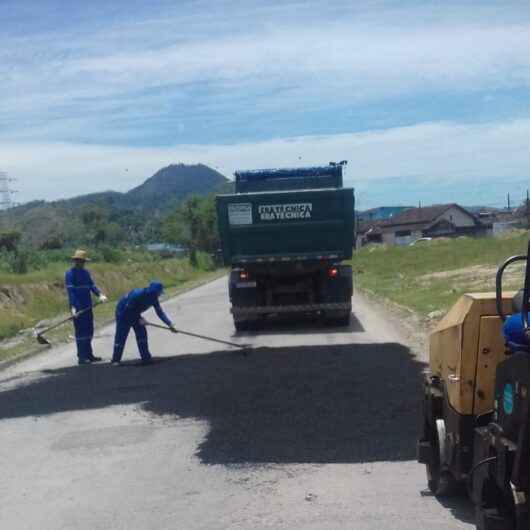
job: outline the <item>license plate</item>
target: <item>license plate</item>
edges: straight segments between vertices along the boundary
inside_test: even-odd
[[[236,283],[236,287],[239,288],[255,288],[257,284],[256,281],[251,281],[247,282],[240,282]]]

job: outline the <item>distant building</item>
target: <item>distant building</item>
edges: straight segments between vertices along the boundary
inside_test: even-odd
[[[170,256],[181,257],[186,255],[187,251],[184,247],[177,245],[173,245],[165,243],[151,243],[146,245],[146,249],[151,252],[157,253],[166,256]]]
[[[358,221],[356,228],[356,248],[359,248],[365,245],[373,243],[383,243],[381,227],[383,220],[377,220],[375,221]]]
[[[491,219],[492,228],[492,232],[494,236],[498,236],[506,232],[519,228],[523,228],[525,225],[525,218],[515,212],[505,210],[503,211],[495,212]],[[483,219],[481,216],[481,220]]]
[[[389,219],[405,210],[413,208],[409,206],[384,206],[380,207],[374,208],[364,211],[357,212],[357,218],[358,222],[364,222],[385,220]]]
[[[395,215],[388,220],[360,223],[358,227],[358,244],[366,244],[372,242],[378,242],[393,245],[407,245],[420,238],[424,237],[435,238],[439,237],[474,236],[485,235],[492,232],[492,224],[488,222],[482,222],[465,208],[453,203],[449,204],[407,209]]]

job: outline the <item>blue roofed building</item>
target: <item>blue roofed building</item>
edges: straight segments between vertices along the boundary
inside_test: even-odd
[[[376,221],[388,220],[389,219],[405,210],[413,208],[410,206],[383,206],[381,207],[373,208],[365,211],[361,211],[357,212],[357,219],[359,222]]]

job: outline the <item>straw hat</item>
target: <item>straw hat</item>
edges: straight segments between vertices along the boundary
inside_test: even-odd
[[[91,261],[88,257],[87,253],[85,250],[77,249],[74,254],[74,255],[70,258],[74,260]]]

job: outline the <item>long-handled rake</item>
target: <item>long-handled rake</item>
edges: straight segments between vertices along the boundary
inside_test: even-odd
[[[213,342],[238,348],[244,350],[248,350],[250,345],[244,345],[231,342],[191,332],[179,329],[175,329],[176,332],[185,335]],[[167,326],[146,322],[146,325],[152,327],[172,332],[174,331],[171,328]]]
[[[81,310],[74,316],[73,315],[49,327],[39,331],[37,328],[34,328],[34,333],[35,337],[39,344],[51,346],[51,344],[48,339],[46,339],[43,335],[59,327],[68,322],[75,320],[79,316],[84,313],[102,304],[98,303],[91,307]]]

